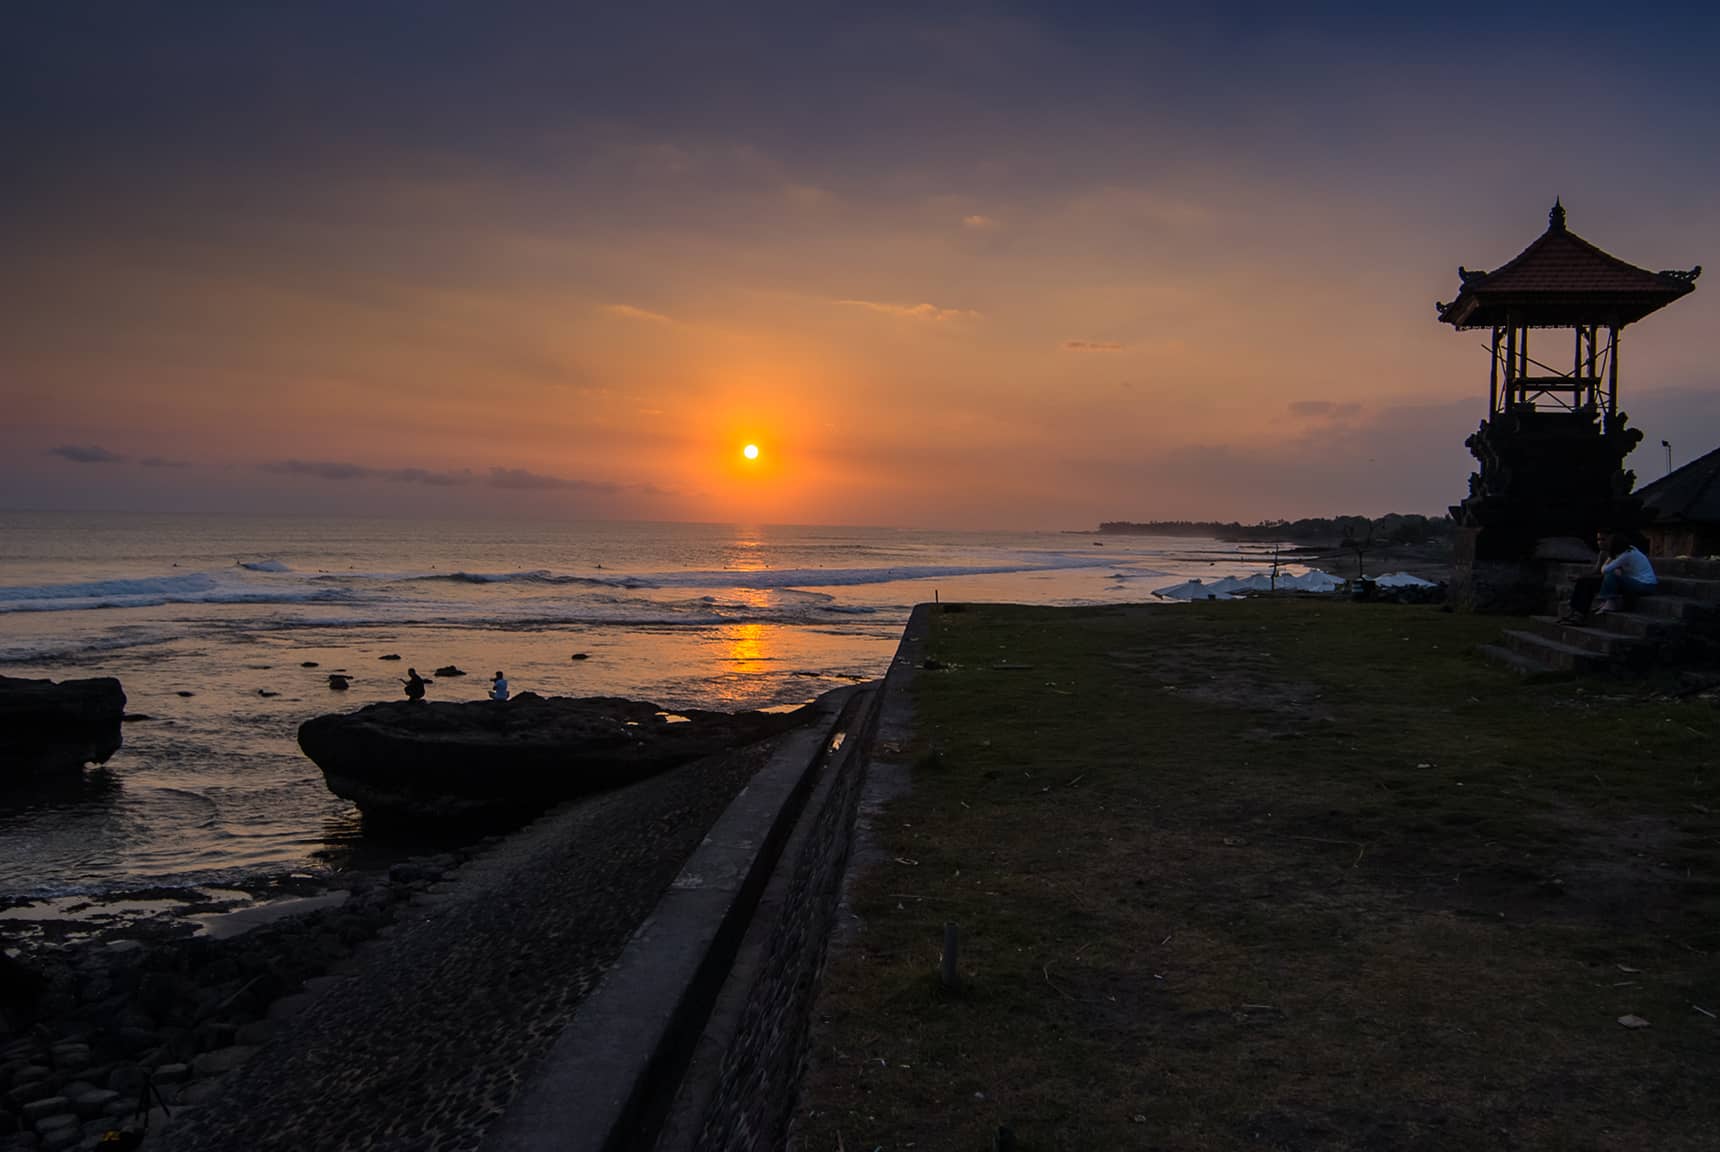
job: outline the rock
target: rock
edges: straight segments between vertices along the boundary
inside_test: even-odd
[[[435,670],[433,674],[435,677],[442,678],[460,677],[467,675],[464,671],[453,665],[448,665]]]
[[[302,1013],[312,1002],[313,996],[309,993],[294,993],[273,1002],[267,1010],[267,1018],[272,1021],[288,1020]]]
[[[331,690],[347,690],[350,686],[350,677],[345,675],[331,674],[328,678],[328,685]]]
[[[378,660],[387,661],[398,661],[402,659],[401,655],[396,653],[391,653],[380,656]]]
[[[275,1024],[268,1020],[259,1020],[247,1023],[237,1029],[236,1041],[240,1046],[258,1047],[267,1041],[275,1032]]]
[[[175,693],[176,695],[182,698],[190,698],[195,696],[194,692],[187,690],[180,690]]]
[[[129,1054],[143,1052],[160,1045],[162,1041],[161,1035],[152,1029],[121,1026],[112,1034],[119,1051]]]
[[[39,1014],[41,997],[47,986],[46,977],[25,963],[0,952],[0,1030],[22,1032],[32,1024]]]
[[[584,652],[576,652],[570,657],[574,661],[582,661],[590,658],[589,654]]]
[[[223,1082],[218,1078],[206,1080],[202,1080],[186,1085],[178,1095],[178,1104],[188,1108],[206,1103],[220,1091]]]
[[[41,1140],[38,1147],[46,1152],[56,1152],[60,1149],[72,1147],[81,1142],[83,1133],[75,1115],[67,1118],[69,1123],[60,1124],[49,1130],[38,1129]]]
[[[258,689],[257,693],[259,697],[268,698],[272,698],[276,697],[280,694],[277,692],[265,689]]]
[[[810,710],[784,714],[682,711],[688,722],[669,724],[658,705],[608,697],[546,698],[526,692],[508,702],[377,703],[348,714],[324,715],[300,726],[299,745],[322,770],[329,790],[358,804],[368,819],[446,822],[536,811],[556,801],[625,784],[671,767],[772,736],[803,723]]]
[[[203,1053],[194,1058],[192,1068],[195,1076],[201,1078],[219,1076],[240,1066],[258,1050],[255,1046],[234,1045]]]
[[[301,667],[306,668],[314,668],[319,667],[319,663],[315,661],[301,661]]]
[[[53,681],[0,676],[0,786],[36,777],[79,771],[85,764],[103,764],[120,748],[126,699],[119,680],[110,678]]]
[[[90,1045],[76,1042],[56,1045],[51,1049],[54,1066],[59,1069],[74,1070],[86,1067],[91,1063]]]
[[[34,1125],[45,1118],[61,1114],[69,1114],[71,1107],[70,1100],[59,1094],[32,1101],[24,1105],[20,1111],[26,1123]]]
[[[107,1105],[119,1099],[119,1092],[103,1089],[95,1089],[72,1098],[73,1105],[78,1114],[85,1119],[92,1119],[104,1115]]]
[[[114,1068],[110,1073],[107,1080],[107,1088],[123,1096],[134,1096],[141,1091],[150,1078],[148,1071],[140,1065],[132,1064],[122,1064]]]
[[[152,715],[141,713],[126,713],[122,715],[122,723],[128,723],[148,721],[153,719]]]
[[[161,1065],[155,1068],[152,1075],[153,1081],[159,1085],[164,1085],[180,1083],[188,1079],[191,1073],[190,1067],[182,1063],[171,1063]]]

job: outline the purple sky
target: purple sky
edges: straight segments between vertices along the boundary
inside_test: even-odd
[[[1374,5],[1232,6],[1221,16],[1120,5],[923,6],[451,4],[33,5],[0,46],[0,121],[14,161],[0,187],[0,507],[655,518],[1058,528],[1124,518],[1240,518],[1440,510],[1462,496],[1471,462],[1461,444],[1486,409],[1484,338],[1438,325],[1433,303],[1456,293],[1456,265],[1495,268],[1540,234],[1554,194],[1564,198],[1573,232],[1653,270],[1720,262],[1713,14],[1566,5],[1455,20],[1431,10],[1383,14]],[[1664,437],[1680,462],[1720,445],[1720,376],[1709,353],[1717,290],[1700,280],[1693,295],[1624,334],[1622,405],[1649,437],[1632,462],[1643,480],[1662,474]]]

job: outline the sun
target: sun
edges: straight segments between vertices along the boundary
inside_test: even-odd
[[[756,444],[748,443],[742,450],[742,455],[749,460],[755,460],[759,458],[760,452],[759,448]]]

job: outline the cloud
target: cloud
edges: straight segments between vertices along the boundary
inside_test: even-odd
[[[470,485],[476,481],[476,475],[468,470],[440,471],[417,468],[380,469],[349,462],[289,459],[262,464],[263,470],[279,474],[308,476],[331,481],[378,479],[394,482],[423,484],[430,486],[445,487]]]
[[[173,459],[156,456],[142,457],[138,462],[140,466],[151,468],[164,468],[175,469],[188,467],[190,462],[185,460]]]
[[[613,316],[626,319],[647,321],[656,323],[669,324],[676,323],[671,317],[627,304],[614,304],[605,306],[603,310]]]
[[[996,231],[1002,227],[1001,222],[994,218],[980,214],[973,214],[964,217],[962,223],[964,228],[976,231]]]
[[[1336,402],[1324,400],[1302,400],[1291,402],[1288,406],[1289,413],[1298,419],[1332,421],[1348,420],[1360,414],[1362,406],[1359,402]]]
[[[536,473],[524,469],[496,467],[490,469],[486,482],[492,487],[517,490],[574,490],[608,495],[620,492],[621,486],[612,482],[578,480]]]
[[[73,463],[86,464],[112,463],[124,460],[123,456],[96,445],[79,445],[65,444],[49,449],[48,454],[58,456]]]
[[[941,322],[980,319],[983,315],[976,310],[942,308],[929,303],[905,304],[854,299],[845,299],[839,303],[857,306],[898,318],[921,321]]]
[[[627,490],[649,495],[662,495],[665,491],[651,484],[631,484],[563,477],[533,472],[527,469],[496,466],[481,473],[470,469],[436,470],[413,467],[397,468],[377,468],[352,462],[288,459],[259,465],[265,471],[285,475],[305,476],[331,481],[375,480],[435,487],[466,487],[479,485],[513,491],[573,491],[599,495],[614,495]]]
[[[1124,344],[1113,342],[1102,342],[1078,340],[1064,340],[1060,346],[1064,351],[1085,352],[1116,352],[1124,349]]]

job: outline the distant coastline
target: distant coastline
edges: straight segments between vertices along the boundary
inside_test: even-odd
[[[1174,520],[1138,522],[1110,521],[1099,524],[1097,534],[1208,538],[1231,542],[1289,542],[1337,548],[1347,541],[1367,541],[1377,545],[1418,545],[1451,539],[1456,525],[1446,516],[1431,517],[1415,514],[1389,514],[1381,517],[1349,516],[1262,521],[1251,525],[1234,522]]]

